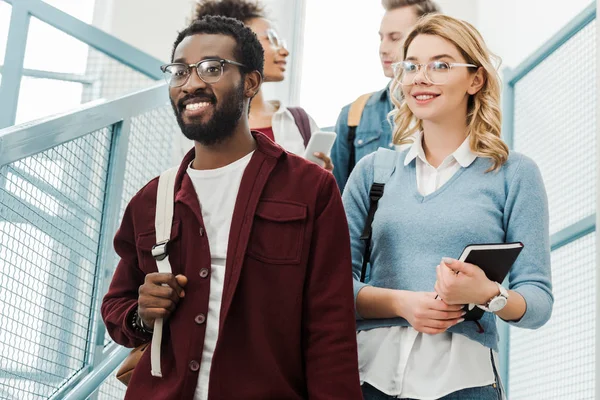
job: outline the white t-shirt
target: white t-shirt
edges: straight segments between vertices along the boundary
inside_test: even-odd
[[[366,382],[386,394],[403,398],[416,398],[426,400],[438,399],[458,390],[489,385],[495,383],[495,376],[492,365],[492,354],[490,349],[477,342],[459,334],[446,332],[436,335],[423,334],[410,327],[395,326],[379,328],[359,332],[357,337],[359,349],[359,368],[361,383]],[[428,164],[422,145],[422,133],[417,133],[404,161],[404,166],[416,159],[416,170],[417,186],[421,195],[426,196],[441,188],[459,169],[469,167],[477,157],[470,149],[468,137],[454,153],[450,155],[436,168]],[[493,353],[494,361],[497,370],[497,355]]]
[[[199,199],[205,231],[209,242],[211,257],[210,291],[208,309],[206,317],[206,330],[197,386],[195,393],[194,400],[208,400],[209,379],[212,360],[218,337],[218,332],[229,235],[233,213],[243,174],[254,152],[224,167],[211,170],[195,170],[189,167],[187,171]]]

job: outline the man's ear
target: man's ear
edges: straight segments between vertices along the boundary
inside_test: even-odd
[[[263,77],[261,75],[258,71],[252,71],[245,74],[245,89],[244,93],[246,98],[252,98],[259,92],[261,85],[263,81]]]

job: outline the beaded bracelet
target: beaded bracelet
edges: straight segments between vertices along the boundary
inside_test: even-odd
[[[132,327],[135,331],[140,332],[146,334],[151,334],[153,333],[153,329],[147,328],[143,321],[139,315],[137,308],[132,315],[131,321],[130,322]]]

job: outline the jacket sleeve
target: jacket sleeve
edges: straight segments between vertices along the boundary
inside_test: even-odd
[[[540,171],[535,163],[530,159],[521,155],[517,163],[516,170],[509,186],[505,208],[504,219],[507,242],[522,242],[525,246],[510,271],[509,278],[509,288],[521,294],[526,302],[526,312],[519,321],[507,322],[512,326],[534,329],[541,327],[550,319],[554,301],[551,280],[548,200]]]
[[[345,186],[348,178],[348,173],[350,149],[348,142],[348,127],[347,122],[350,105],[346,105],[342,110],[339,116],[335,127],[335,131],[337,135],[336,140],[332,149],[331,156],[332,162],[334,166],[333,174],[337,182],[340,192],[343,192]]]
[[[132,214],[130,202],[126,210],[120,227],[114,239],[114,246],[120,260],[112,279],[109,289],[102,302],[101,313],[109,335],[115,342],[126,347],[135,347],[149,341],[152,336],[134,331],[129,322],[131,315],[138,306],[138,288],[144,283],[145,275],[138,265]]]
[[[309,399],[323,399],[358,400],[362,399],[358,372],[356,330],[353,304],[350,245],[346,220],[340,195],[332,175],[324,172],[319,188],[306,277],[303,310],[303,345],[305,357],[305,372]]]

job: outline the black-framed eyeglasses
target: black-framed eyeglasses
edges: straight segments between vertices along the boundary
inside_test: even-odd
[[[225,64],[229,64],[244,68],[248,67],[235,61],[224,59],[206,59],[194,64],[176,63],[167,64],[160,67],[166,81],[170,87],[179,87],[185,85],[191,75],[192,68],[195,69],[200,79],[208,84],[213,84],[218,82],[223,74]]]

